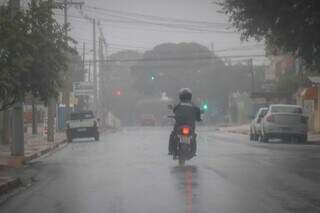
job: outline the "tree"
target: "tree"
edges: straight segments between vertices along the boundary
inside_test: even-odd
[[[123,124],[133,124],[133,116],[134,112],[133,108],[140,99],[142,95],[132,88],[133,81],[131,75],[131,68],[137,64],[137,61],[125,61],[128,60],[133,60],[142,58],[142,54],[136,51],[130,50],[123,50],[110,55],[109,57],[111,62],[107,64],[107,68],[105,71],[105,78],[104,80],[105,84],[104,91],[102,101],[105,107],[112,111],[115,116],[120,119]],[[119,62],[124,61],[126,62]]]
[[[207,48],[197,43],[180,43],[176,44],[172,43],[167,43],[165,44],[160,44],[151,50],[144,53],[143,60],[134,67],[132,71],[132,76],[135,81],[134,85],[137,90],[147,95],[160,97],[162,92],[166,92],[169,97],[176,98],[179,90],[184,87],[188,87],[192,89],[195,99],[205,98],[213,102],[221,108],[224,108],[228,99],[229,88],[227,75],[228,70],[223,61],[219,58]]]
[[[65,28],[58,23],[53,17],[52,9],[55,8],[55,3],[51,0],[45,2],[33,0],[29,5],[29,9],[26,13],[25,21],[29,25],[30,31],[29,35],[32,45],[29,50],[30,54],[33,58],[32,68],[30,69],[28,83],[30,84],[26,87],[26,91],[31,92],[35,97],[39,97],[42,101],[48,101],[49,97],[57,96],[58,90],[61,86],[61,72],[66,71],[68,66],[68,53],[73,50],[68,45],[67,41],[72,39],[65,36]]]
[[[275,83],[275,91],[282,92],[286,92],[292,94],[296,92],[299,86],[299,79],[297,74],[293,73],[283,73]]]
[[[4,110],[8,108],[14,104],[19,98],[23,92],[26,83],[25,81],[27,74],[30,70],[33,59],[30,54],[27,50],[30,49],[30,45],[28,37],[28,27],[25,23],[23,14],[19,13],[16,15],[15,19],[11,19],[10,9],[1,6],[0,11],[0,111]]]
[[[34,96],[39,98],[44,101],[47,102],[50,97],[56,96],[61,85],[61,72],[66,70],[68,61],[67,54],[70,50],[66,41],[71,39],[65,37],[65,28],[54,19],[52,10],[55,6],[52,0],[43,2],[32,0],[27,11],[18,13],[13,21],[10,18],[10,10],[5,7],[1,7],[0,26],[0,82],[0,111],[10,108],[16,101],[23,99],[25,95],[30,93]]]
[[[217,0],[218,4],[222,6],[222,11],[229,16],[232,23],[241,33],[241,38],[245,40],[252,37],[258,40],[265,39],[269,51],[274,54],[281,52],[292,54],[303,59],[305,64],[311,69],[319,69],[320,61],[320,2],[316,0],[303,1],[299,0],[288,0],[284,1],[272,0],[265,1],[257,0]]]

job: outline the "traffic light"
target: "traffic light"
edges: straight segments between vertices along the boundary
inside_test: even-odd
[[[116,96],[122,96],[122,91],[120,90],[116,90],[115,93]]]
[[[152,82],[153,81],[157,78],[153,75],[151,77]]]
[[[201,109],[205,111],[206,112],[207,112],[209,108],[208,101],[203,101],[201,104]]]
[[[208,110],[208,105],[206,104],[204,104],[203,107],[204,110]]]

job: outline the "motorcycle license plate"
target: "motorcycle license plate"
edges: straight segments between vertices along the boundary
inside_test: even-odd
[[[180,143],[186,144],[190,144],[191,140],[190,141],[190,137],[184,136],[180,136]]]

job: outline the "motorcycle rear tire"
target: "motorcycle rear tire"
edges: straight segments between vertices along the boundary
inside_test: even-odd
[[[179,166],[184,166],[185,164],[185,160],[181,158],[179,158]]]
[[[186,158],[186,154],[189,150],[188,151],[188,146],[187,148],[184,144],[180,144],[179,149],[179,165],[181,166],[185,165]]]

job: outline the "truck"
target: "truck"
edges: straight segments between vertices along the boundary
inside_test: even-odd
[[[73,139],[80,138],[94,138],[96,142],[97,141],[99,140],[99,119],[96,119],[93,112],[91,111],[82,111],[78,112],[72,112],[70,115],[70,119],[65,123],[67,124],[66,133],[68,142],[72,142]]]

